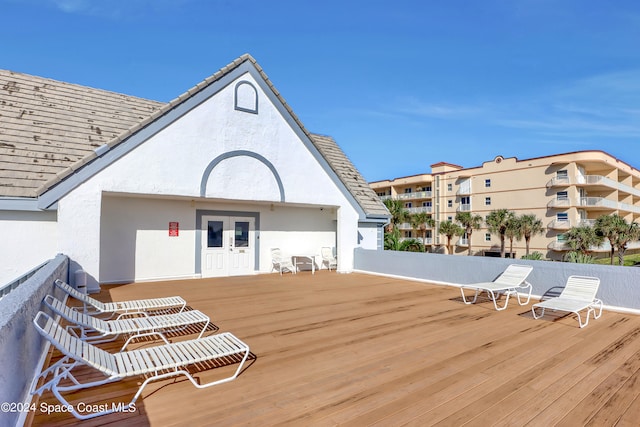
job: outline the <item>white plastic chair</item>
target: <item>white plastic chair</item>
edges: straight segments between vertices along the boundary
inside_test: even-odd
[[[337,269],[337,260],[333,254],[333,252],[332,248],[328,247],[322,247],[321,250],[322,263],[323,265],[327,265],[327,267],[331,272],[331,268]]]
[[[290,259],[283,258],[281,250],[278,248],[271,248],[272,266],[272,271],[275,270],[280,272],[280,275],[282,275],[283,271],[289,271],[295,275],[298,271]]]
[[[488,282],[471,284],[461,285],[461,293],[464,304],[472,304],[476,302],[478,296],[482,291],[486,292],[493,302],[495,309],[499,311],[506,309],[511,295],[516,294],[519,305],[524,305],[529,303],[532,289],[532,285],[525,280],[532,270],[533,266],[527,265],[510,264],[505,271],[492,282]],[[469,301],[466,299],[464,289],[471,289],[476,291],[473,300]],[[504,293],[506,298],[504,306],[499,307],[497,303],[497,298]],[[521,292],[527,294],[527,299],[523,302],[520,295]]]
[[[537,303],[532,306],[532,312],[535,319],[541,318],[544,314],[546,309],[569,312],[576,314],[581,329],[588,324],[590,313],[596,320],[600,317],[602,313],[603,302],[596,297],[600,282],[600,279],[596,277],[580,276],[569,276],[565,287],[559,296]],[[587,310],[584,324],[581,318],[580,313],[583,310]],[[539,316],[536,312],[536,307],[541,309]]]

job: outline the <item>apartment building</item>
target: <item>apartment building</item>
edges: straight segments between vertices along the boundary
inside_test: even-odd
[[[403,177],[369,183],[382,199],[392,198],[402,200],[406,209],[411,213],[426,212],[435,220],[435,226],[427,230],[425,242],[431,251],[444,251],[447,236],[439,235],[439,223],[448,220],[455,221],[456,212],[469,211],[484,218],[493,210],[507,209],[519,215],[531,213],[543,221],[544,233],[531,239],[530,250],[541,252],[547,259],[560,260],[569,249],[565,242],[565,234],[572,226],[593,224],[596,218],[604,214],[618,214],[630,222],[640,218],[640,170],[602,151],[581,151],[520,160],[498,156],[477,167],[467,168],[442,162],[431,165],[431,173]],[[456,239],[452,253],[467,254],[471,242],[473,255],[499,252],[500,242],[498,236],[490,234],[483,220],[482,228],[473,232],[470,242],[466,235]],[[408,222],[400,225],[404,238],[420,237]],[[513,241],[514,255],[519,258],[525,253],[525,241]],[[611,247],[606,243],[594,251],[604,255]]]

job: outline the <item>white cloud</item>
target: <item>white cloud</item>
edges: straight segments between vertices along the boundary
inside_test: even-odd
[[[51,5],[63,12],[71,14],[78,14],[92,16],[100,16],[111,19],[125,19],[154,13],[158,11],[177,9],[194,0],[87,0],[47,0]]]

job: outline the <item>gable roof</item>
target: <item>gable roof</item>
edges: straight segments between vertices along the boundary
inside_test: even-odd
[[[370,218],[387,218],[390,214],[375,193],[331,137],[310,134],[305,128],[253,58],[246,53],[175,99],[166,104],[125,95],[8,71],[0,70],[0,201],[9,197],[34,199],[45,195],[68,180],[72,189],[80,182],[92,173],[87,166],[94,164],[107,152],[152,126],[162,116],[172,116],[174,120],[198,102],[197,97],[215,84],[222,84],[232,71],[248,64],[252,65],[251,70],[258,73],[267,90],[277,99],[292,123],[320,154],[320,160],[325,162],[365,215]],[[56,193],[49,197],[44,206],[53,205],[62,194]],[[111,155],[109,162],[120,157]]]

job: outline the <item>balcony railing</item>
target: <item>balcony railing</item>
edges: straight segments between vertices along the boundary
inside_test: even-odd
[[[579,226],[593,227],[595,224],[596,219],[583,219],[579,221]]]
[[[580,197],[577,206],[589,208],[619,210],[636,213],[640,213],[640,206],[633,205],[616,201],[601,197]],[[552,208],[560,207],[564,208],[577,205],[569,197],[549,200],[547,207]]]
[[[550,180],[546,185],[547,187],[560,186],[567,186],[571,184],[569,177],[555,177]]]
[[[600,185],[619,190],[640,197],[640,189],[618,182],[608,177],[597,175],[586,175],[584,176],[580,175],[573,178],[565,177],[557,177],[553,178],[547,183],[547,187],[575,185]]]
[[[553,220],[548,224],[548,228],[552,229],[561,230],[566,230],[571,228],[571,222],[568,220]]]
[[[456,211],[459,212],[466,212],[471,211],[471,204],[461,204],[457,207]]]
[[[547,206],[550,207],[569,207],[571,204],[570,200],[567,196],[567,198],[557,198],[552,200],[548,202]]]
[[[456,243],[457,246],[461,246],[468,247],[469,245],[469,239],[467,238],[460,238]]]
[[[601,197],[580,197],[579,202],[580,206],[587,207],[594,207],[603,208],[618,209],[620,203]]]
[[[568,251],[572,248],[564,241],[553,241],[548,244],[546,248],[556,251]],[[592,252],[609,252],[611,248],[610,242],[606,241],[602,245],[598,246],[593,246],[588,249]]]
[[[5,296],[25,282],[41,269],[45,265],[50,261],[47,261],[30,270],[26,273],[12,281],[4,285],[0,286],[0,300]]]
[[[407,208],[408,211],[413,214],[418,213],[431,213],[433,209],[432,206],[424,206],[422,207],[417,207]]]
[[[421,191],[419,192],[405,193],[401,193],[397,195],[397,199],[402,200],[420,199],[431,198],[432,196],[432,192],[430,191]]]

